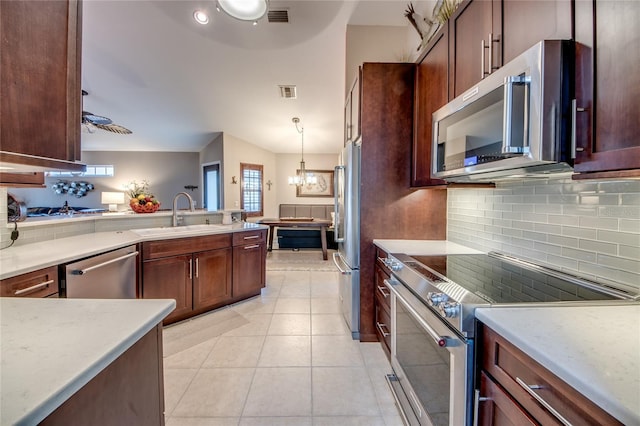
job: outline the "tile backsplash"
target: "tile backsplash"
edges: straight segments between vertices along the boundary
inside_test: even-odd
[[[448,188],[447,239],[484,251],[499,251],[624,289],[640,290],[640,180],[612,181],[573,181],[569,178],[498,183],[493,189],[465,188]]]

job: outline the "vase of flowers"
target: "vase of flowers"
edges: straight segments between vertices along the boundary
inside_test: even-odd
[[[154,213],[159,209],[160,203],[150,191],[149,184],[145,179],[140,183],[132,181],[127,184],[127,193],[130,197],[130,201],[129,203],[132,210],[137,213]]]

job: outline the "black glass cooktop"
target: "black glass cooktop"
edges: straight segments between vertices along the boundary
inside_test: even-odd
[[[408,262],[409,266],[428,278],[432,282],[440,277],[419,265],[422,264],[435,271],[458,285],[492,303],[552,302],[571,301],[603,301],[632,297],[616,290],[581,279],[569,279],[554,275],[554,271],[541,272],[543,269],[532,265],[484,254],[466,254],[462,255],[432,256],[411,256],[417,262]]]

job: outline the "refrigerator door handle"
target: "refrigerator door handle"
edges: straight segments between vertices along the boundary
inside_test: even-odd
[[[342,269],[338,262],[336,258],[340,257],[339,253],[335,253],[335,251],[332,255],[334,264],[338,269],[342,275],[350,275],[353,273],[349,270]]]
[[[341,217],[339,207],[339,201],[341,192],[339,187],[340,177],[340,173],[344,173],[345,165],[340,165],[334,167],[334,217],[334,242],[339,243],[344,242],[344,236],[340,236],[340,225]]]

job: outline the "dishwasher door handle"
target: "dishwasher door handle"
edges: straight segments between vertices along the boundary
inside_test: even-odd
[[[139,254],[138,250],[133,252],[125,255],[111,260],[107,261],[82,269],[75,270],[71,271],[71,275],[83,275],[93,270],[124,260],[138,255]]]

